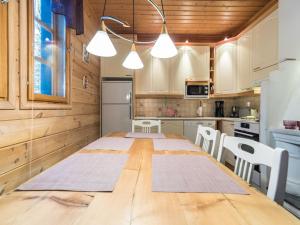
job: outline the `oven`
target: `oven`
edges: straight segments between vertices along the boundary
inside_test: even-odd
[[[185,98],[208,98],[209,96],[209,82],[207,81],[186,81],[185,86]]]
[[[239,121],[234,123],[234,135],[235,137],[239,137],[249,139],[256,141],[259,141],[259,123],[253,122],[245,122]]]

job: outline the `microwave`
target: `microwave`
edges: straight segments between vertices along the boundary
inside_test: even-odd
[[[185,98],[209,98],[209,82],[207,81],[186,81],[185,84]]]

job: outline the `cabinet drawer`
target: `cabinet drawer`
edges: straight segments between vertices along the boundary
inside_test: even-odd
[[[174,134],[178,135],[183,136],[183,121],[181,120],[162,120],[161,123],[162,129],[162,133],[168,134]]]

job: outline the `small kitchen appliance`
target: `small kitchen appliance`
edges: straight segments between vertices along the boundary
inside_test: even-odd
[[[209,98],[209,82],[207,81],[186,81],[185,84],[185,98],[189,99],[190,98],[195,99],[193,98],[197,98],[202,99]]]
[[[215,101],[215,117],[224,117],[224,101]]]
[[[233,106],[232,108],[230,117],[234,118],[238,118],[239,116],[239,110],[237,106]]]

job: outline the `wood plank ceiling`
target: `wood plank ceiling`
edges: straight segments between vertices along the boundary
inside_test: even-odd
[[[236,34],[242,30],[246,24],[269,7],[277,2],[277,0],[188,0],[163,0],[168,30],[174,40],[178,42],[188,40],[191,42],[216,42],[222,40],[225,36],[229,37]],[[136,23],[135,32],[140,40],[153,40],[160,32],[162,22],[159,15],[149,3],[145,0],[135,0],[135,19]],[[105,15],[115,16],[132,24],[132,0],[107,0]],[[99,17],[102,15],[104,0],[89,0],[91,6],[96,16]],[[116,24],[112,23],[108,25],[116,32],[125,34],[132,33],[132,28],[124,28]],[[160,0],[153,0],[160,6]]]

